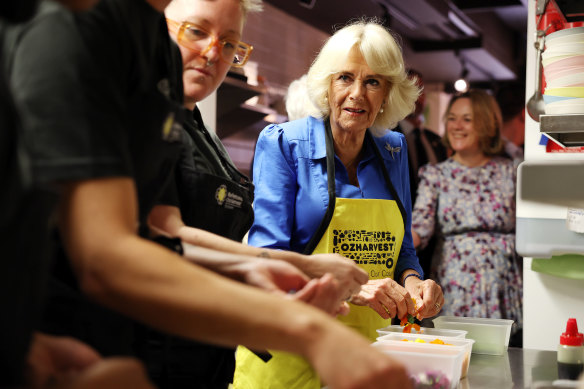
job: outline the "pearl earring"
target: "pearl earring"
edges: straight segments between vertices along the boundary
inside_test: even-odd
[[[382,113],[384,112],[384,110],[382,107],[379,112]]]

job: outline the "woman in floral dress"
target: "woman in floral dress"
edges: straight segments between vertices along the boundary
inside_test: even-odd
[[[445,300],[441,315],[511,319],[515,321],[513,332],[517,332],[522,326],[522,277],[520,271],[520,259],[515,252],[515,193],[516,171],[512,160],[505,156],[500,132],[501,124],[499,107],[493,98],[484,91],[472,90],[464,94],[455,96],[450,102],[445,117],[446,132],[444,141],[453,153],[451,157],[442,163],[421,167],[419,174],[421,179],[413,214],[412,230],[415,247],[424,247],[435,232],[442,238],[434,254],[431,277],[442,286]]]

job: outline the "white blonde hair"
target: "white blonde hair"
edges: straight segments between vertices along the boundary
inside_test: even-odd
[[[384,98],[385,103],[383,112],[378,113],[371,129],[377,134],[396,126],[397,122],[403,119],[414,110],[414,106],[420,91],[414,80],[408,79],[405,69],[401,48],[390,31],[374,20],[362,20],[352,23],[339,30],[329,38],[312,64],[308,72],[307,81],[310,86],[308,93],[312,103],[318,108],[320,118],[327,118],[330,114],[330,107],[327,100],[327,96],[332,76],[342,70],[340,67],[353,47],[358,47],[368,66],[376,73],[384,77],[389,82],[388,95]]]
[[[308,116],[313,116],[318,117],[319,113],[317,109],[308,97],[307,78],[306,74],[291,82],[287,90],[285,98],[285,102],[287,114],[290,121],[302,118]]]
[[[263,9],[263,5],[262,0],[241,0],[241,8],[243,12],[244,18],[248,13],[253,12],[261,12]]]
[[[243,16],[244,22],[248,13],[253,12],[259,12],[263,10],[263,4],[262,0],[239,0]],[[175,17],[178,15],[175,15],[178,11],[177,7],[179,3],[183,2],[194,1],[192,0],[173,0],[166,6],[165,13],[168,15],[170,11],[171,16]]]

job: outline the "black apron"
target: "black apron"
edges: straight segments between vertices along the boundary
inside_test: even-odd
[[[233,240],[241,241],[253,222],[253,185],[247,177],[237,170],[217,136],[206,130],[199,112],[196,107],[184,124],[183,143],[185,148],[182,153],[176,173],[177,188],[182,218],[186,225],[202,229]]]

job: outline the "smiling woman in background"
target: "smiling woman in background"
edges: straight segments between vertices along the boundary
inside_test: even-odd
[[[263,130],[258,140],[254,160],[255,220],[250,231],[249,241],[251,245],[308,253],[340,253],[351,259],[369,273],[369,280],[351,300],[351,312],[340,320],[372,340],[376,337],[376,329],[389,325],[392,317],[402,318],[408,314],[424,317],[435,315],[443,302],[441,290],[433,280],[424,281],[410,235],[411,209],[406,147],[403,134],[387,131],[412,110],[419,92],[414,82],[406,77],[401,50],[389,32],[379,24],[372,22],[357,22],[338,31],[327,41],[308,72],[307,81],[309,96],[319,111],[319,118],[308,117],[279,125],[272,125]],[[321,388],[321,382],[303,359],[289,354],[278,353],[267,363],[241,347],[237,355],[237,365],[234,383],[235,388]]]
[[[441,314],[472,317],[514,319],[513,334],[522,328],[522,281],[518,256],[515,252],[515,193],[516,171],[512,160],[505,155],[503,141],[501,137],[501,117],[498,106],[493,97],[480,90],[471,90],[464,94],[453,97],[448,106],[445,116],[446,133],[444,139],[447,146],[454,153],[450,159],[436,165],[426,165],[420,169],[420,183],[412,221],[414,243],[416,247],[426,245],[432,234],[437,233],[443,238],[434,255],[431,276],[443,287],[445,302]]]

